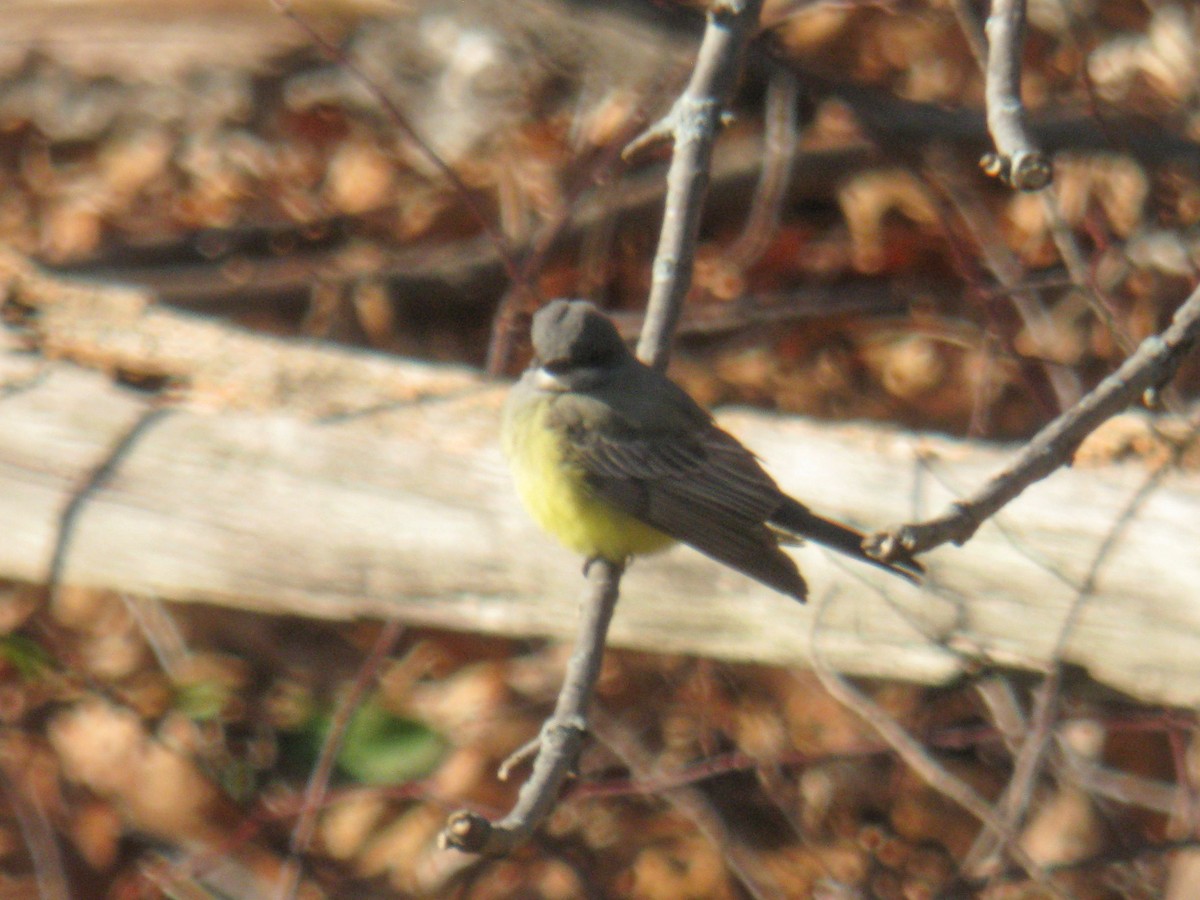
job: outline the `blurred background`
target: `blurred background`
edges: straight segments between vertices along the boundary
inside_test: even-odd
[[[670,147],[621,156],[627,143],[666,112],[688,79],[704,21],[700,4],[679,2],[298,0],[283,10],[263,0],[3,0],[0,46],[0,245],[55,276],[147,288],[161,308],[260,333],[515,375],[526,362],[525,322],[540,302],[561,295],[593,298],[635,336],[652,274]],[[1071,405],[1168,320],[1196,284],[1200,255],[1200,20],[1194,3],[1115,0],[1030,0],[1022,86],[1037,137],[1056,162],[1051,195],[1016,194],[979,170],[986,137],[978,40],[986,6],[970,1],[769,2],[715,160],[695,273],[671,371],[698,400],[990,440],[1022,440]],[[434,838],[450,808],[506,809],[514,786],[495,781],[496,764],[532,735],[552,702],[565,652],[553,643],[409,628],[353,721],[301,886],[301,897],[720,897],[826,897],[1041,896],[1018,873],[955,876],[979,824],[904,768],[866,725],[828,698],[808,673],[625,651],[609,653],[601,689],[604,714],[574,793],[535,842],[508,860],[476,861],[437,851]],[[331,714],[379,632],[376,624],[328,624],[64,588],[49,611],[45,586],[6,581],[0,603],[1,896],[8,897],[260,897],[284,866],[302,787],[328,734]],[[1022,847],[1042,864],[1072,865],[1071,897],[1153,897],[1188,883],[1180,857],[1143,849],[1194,837],[1194,796],[1176,810],[1194,768],[1191,715],[1144,707],[1075,673],[1064,690],[1067,708],[1105,724],[1069,735],[1079,754],[1145,778],[1143,803],[1114,803],[1046,775],[1022,827]],[[985,796],[1003,787],[1012,765],[970,684],[930,688],[872,681],[872,697]],[[162,387],[162,370],[98,354],[77,360],[153,392]],[[1105,458],[1169,456],[1156,432],[1134,427],[1100,449]],[[1196,354],[1154,402],[1184,411],[1200,387]],[[14,334],[28,326],[29,309],[10,303],[4,317]]]

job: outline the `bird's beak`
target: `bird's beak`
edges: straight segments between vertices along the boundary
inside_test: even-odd
[[[534,375],[533,379],[535,387],[540,390],[554,392],[564,392],[570,389],[568,385],[558,376],[549,371],[543,367],[539,367],[534,370]]]

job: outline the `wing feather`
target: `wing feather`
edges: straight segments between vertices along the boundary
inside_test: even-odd
[[[622,437],[588,431],[575,446],[575,453],[597,495],[633,516],[731,567],[802,600],[807,588],[793,561],[779,549],[777,538],[765,523],[786,499],[750,452],[713,424],[694,432]]]
[[[591,435],[577,447],[577,456],[602,496],[611,490],[623,494],[621,483],[631,481],[642,485],[649,494],[663,493],[699,504],[709,511],[735,517],[740,522],[750,521],[762,523],[782,505],[784,498],[773,480],[765,473],[751,454],[731,437],[713,426],[698,434],[625,438]]]

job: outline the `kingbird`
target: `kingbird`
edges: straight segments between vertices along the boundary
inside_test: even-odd
[[[534,314],[531,332],[534,360],[509,395],[503,418],[502,439],[520,498],[538,524],[567,547],[589,559],[602,558],[623,566],[633,556],[653,553],[679,541],[749,577],[803,602],[808,588],[794,561],[780,546],[808,539],[916,582],[923,569],[914,559],[881,562],[864,553],[861,532],[818,516],[779,489],[754,456],[674,382],[637,359],[625,345],[612,322],[587,301],[555,300]]]

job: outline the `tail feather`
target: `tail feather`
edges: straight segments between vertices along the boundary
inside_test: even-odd
[[[836,522],[818,516],[796,501],[788,497],[785,504],[773,514],[768,524],[787,535],[814,541],[860,561],[871,564],[900,576],[914,583],[919,583],[924,567],[912,557],[904,557],[888,562],[873,558],[865,552],[862,545],[865,536],[856,530]]]

